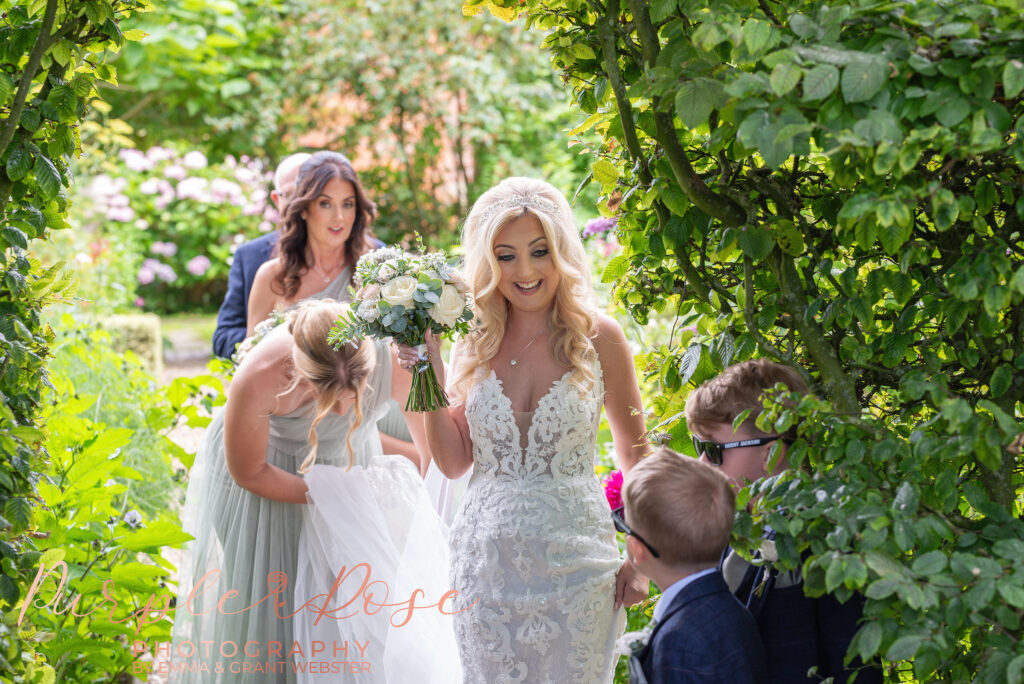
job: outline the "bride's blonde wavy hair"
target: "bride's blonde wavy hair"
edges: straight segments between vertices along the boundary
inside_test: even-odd
[[[316,414],[309,431],[309,438],[312,448],[298,470],[304,474],[315,464],[318,447],[316,427],[334,408],[345,392],[352,391],[355,396],[354,402],[355,418],[346,436],[346,443],[349,453],[349,468],[355,462],[351,439],[352,433],[361,423],[363,418],[362,405],[366,381],[375,363],[374,347],[369,339],[356,346],[348,344],[335,351],[327,341],[329,331],[340,315],[349,311],[349,305],[326,299],[303,302],[287,315],[287,325],[294,342],[292,360],[295,375],[292,384],[282,394],[289,392],[302,380],[308,381],[313,388]]]
[[[579,231],[568,201],[556,188],[544,181],[522,177],[512,177],[504,180],[480,196],[471,210],[462,230],[462,244],[465,250],[464,274],[475,301],[476,327],[460,347],[460,359],[453,371],[452,394],[455,403],[463,403],[470,388],[479,378],[479,371],[487,367],[496,354],[506,331],[509,302],[498,291],[500,267],[493,250],[497,233],[510,221],[528,213],[537,217],[548,241],[550,254],[560,275],[548,324],[551,331],[549,347],[556,361],[571,368],[570,381],[583,393],[590,391],[595,380],[593,366],[596,355],[591,339],[596,322],[597,313],[589,265]]]

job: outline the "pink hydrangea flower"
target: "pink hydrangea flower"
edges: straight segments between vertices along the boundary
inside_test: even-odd
[[[168,165],[164,170],[165,177],[176,180],[184,180],[188,175],[187,169],[177,164]]]
[[[206,168],[208,161],[205,155],[199,151],[191,151],[186,154],[183,159],[183,162],[186,167],[192,169]]]
[[[189,272],[190,273],[195,276],[202,276],[209,268],[211,264],[209,258],[204,255],[199,255],[190,259],[186,267]]]
[[[140,269],[137,275],[137,282],[142,285],[147,285],[151,283],[155,280],[155,272],[151,267],[146,264],[144,264]]]
[[[123,206],[114,206],[109,208],[106,215],[109,220],[121,222],[129,222],[135,220],[135,212],[131,207]]]
[[[137,149],[121,149],[118,155],[128,169],[137,172],[149,171],[155,166],[154,161]]]
[[[623,483],[623,475],[621,470],[614,470],[604,479],[603,484],[606,497],[610,507],[613,510],[622,506],[621,490]]]
[[[135,300],[135,305],[140,308],[144,307],[145,302],[144,298],[142,296],[138,296]]]

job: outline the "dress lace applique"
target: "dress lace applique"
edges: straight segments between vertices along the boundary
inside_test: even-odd
[[[472,388],[465,407],[473,445],[475,466],[469,487],[452,527],[452,587],[459,591],[460,608],[476,603],[454,617],[466,683],[491,684],[575,682],[589,684],[612,681],[613,647],[625,613],[613,611],[615,573],[621,563],[607,504],[594,470],[594,455],[604,389],[599,364],[594,389],[585,397],[570,381],[568,373],[554,383],[538,404],[523,441],[510,402],[493,370]]]

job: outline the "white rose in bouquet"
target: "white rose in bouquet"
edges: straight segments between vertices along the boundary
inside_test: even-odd
[[[387,264],[383,264],[377,272],[376,279],[381,283],[386,283],[395,276],[396,272],[394,268]]]
[[[445,284],[443,288],[438,302],[430,309],[429,314],[433,320],[446,327],[453,327],[465,310],[466,301],[464,297],[455,286]]]
[[[385,283],[381,291],[381,297],[392,306],[402,306],[409,309],[413,302],[413,296],[417,288],[418,282],[416,279],[410,276],[400,276]]]

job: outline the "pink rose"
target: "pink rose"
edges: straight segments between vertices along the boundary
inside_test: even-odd
[[[623,475],[621,470],[613,470],[603,482],[606,497],[610,507],[613,510],[622,506],[621,490],[623,482]]]

